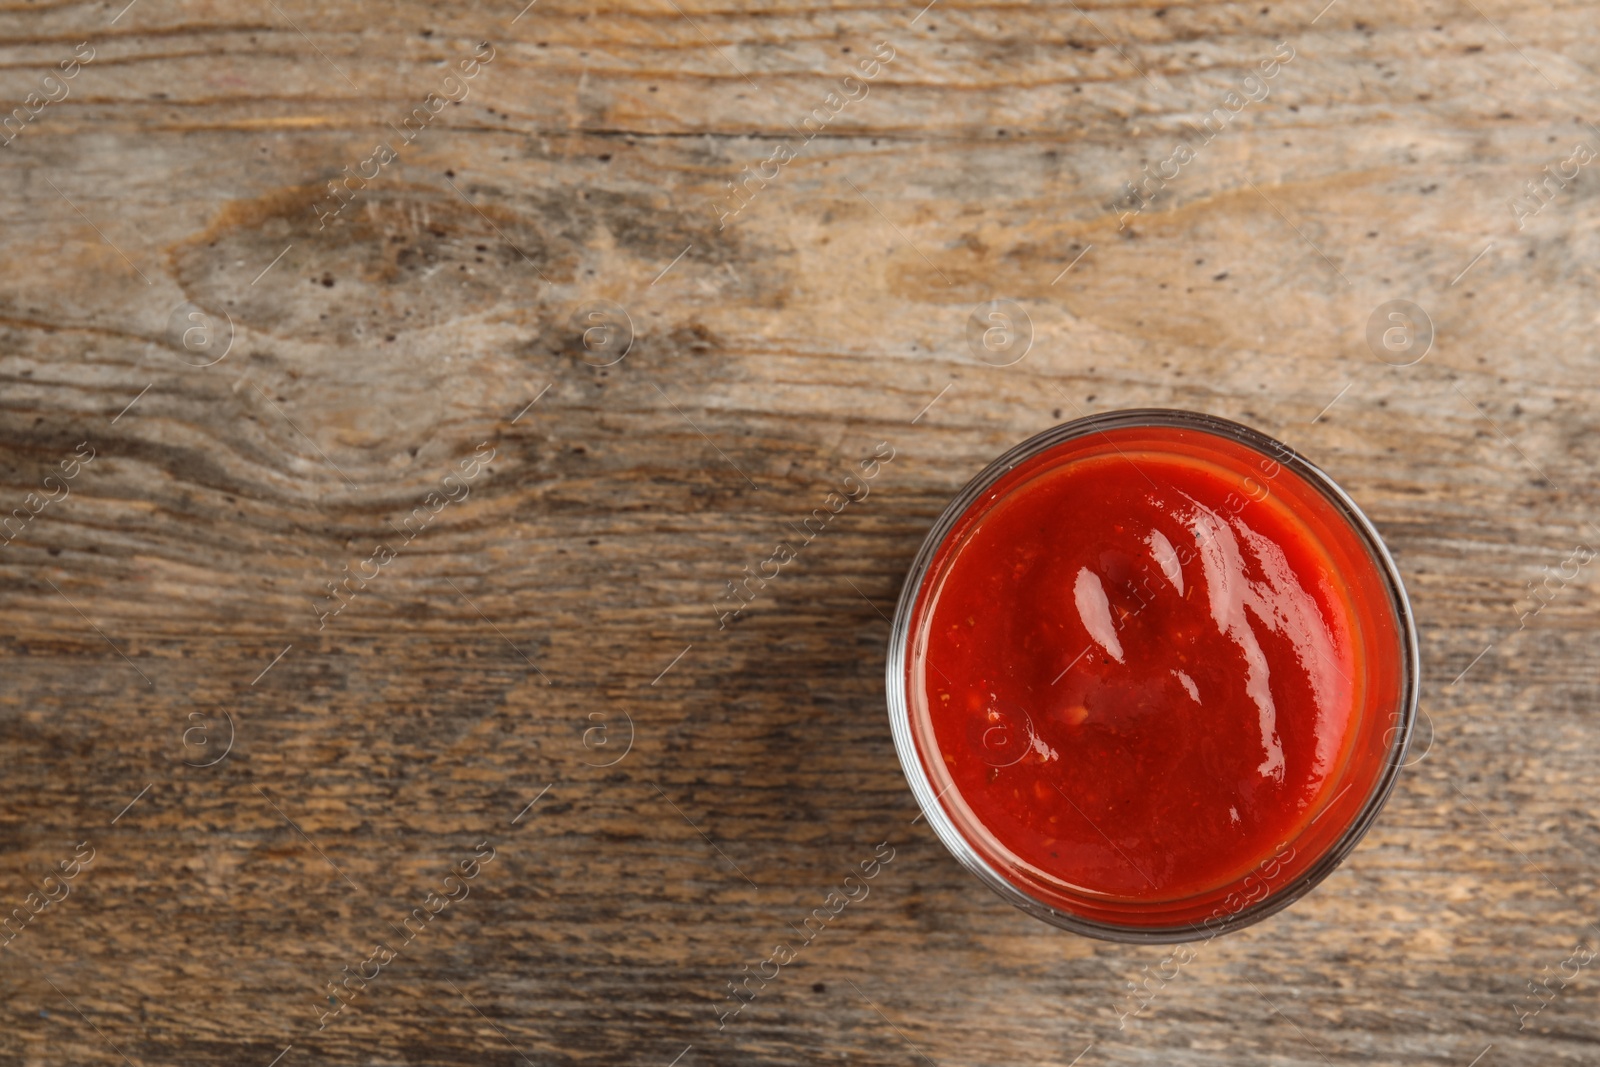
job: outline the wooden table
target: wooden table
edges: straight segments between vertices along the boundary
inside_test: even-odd
[[[1592,1064],[1600,1061],[1600,962],[1569,963],[1600,944],[1594,569],[1565,562],[1595,543],[1596,387],[1596,6],[1501,3],[1078,4],[720,7],[687,3],[330,6],[114,0],[111,4],[11,4],[0,15],[0,87],[12,116],[0,156],[0,458],[9,542],[1,549],[4,910],[23,909],[0,961],[0,1062],[7,1064],[1081,1064]],[[962,871],[920,821],[892,750],[881,689],[888,622],[908,562],[943,504],[993,454],[1075,414],[1148,404],[1199,409],[1261,426],[1325,466],[1369,512],[1400,562],[1420,620],[1425,677],[1419,755],[1365,843],[1317,892],[1276,918],[1212,944],[1119,1029],[1129,984],[1162,971],[1167,950],[1094,943],[1026,919]],[[724,628],[726,583],[757,567],[880,441],[895,452],[871,486]],[[894,855],[876,880],[734,1017],[727,994],[881,845]],[[969,319],[998,299],[1023,309],[1007,348],[969,344]]]

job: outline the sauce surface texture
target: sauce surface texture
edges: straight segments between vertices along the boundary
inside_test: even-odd
[[[910,683],[933,744],[922,743],[924,764],[939,762],[955,794],[940,802],[961,809],[991,837],[979,849],[1075,892],[1123,900],[1175,900],[1210,890],[1247,872],[1315,817],[1344,766],[1360,697],[1360,621],[1335,564],[1360,550],[1353,536],[1330,555],[1334,527],[1302,521],[1295,495],[1317,491],[1291,470],[1253,455],[1238,460],[1188,448],[1194,432],[1143,430],[1136,441],[1056,463],[1037,462],[1024,480],[978,499],[953,530],[921,593]]]

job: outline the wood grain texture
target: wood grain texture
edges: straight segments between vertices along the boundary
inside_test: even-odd
[[[1518,214],[1510,205],[1583,143],[1600,149],[1595,4],[1428,0],[1174,4],[709,5],[704,3],[383,5],[120,0],[0,5],[0,119],[87,43],[94,55],[0,152],[0,514],[39,509],[1,549],[0,913],[87,842],[95,858],[0,954],[0,1064],[1030,1064],[1592,1064],[1600,1061],[1600,968],[1591,964],[1519,1031],[1529,981],[1553,975],[1578,943],[1600,949],[1596,606],[1588,567],[1519,630],[1525,587],[1597,537],[1596,278],[1600,206],[1591,165]],[[1120,1029],[1123,995],[1168,953],[1077,939],[1015,913],[960,869],[920,821],[896,763],[882,704],[886,619],[920,539],[954,491],[1001,449],[1076,413],[1149,405],[1195,408],[1258,425],[1322,464],[1368,510],[1400,562],[1422,626],[1424,752],[1359,850],[1317,891],[1280,916],[1213,944]],[[879,440],[897,451],[872,486],[727,630],[714,612],[725,583],[766,556]],[[865,901],[850,906],[725,1028],[726,984],[766,957],[880,841],[897,850]],[[325,1030],[326,984],[353,970],[485,840],[496,856]],[[989,367],[965,341],[968,315],[989,299],[1015,300],[1032,318],[1033,347],[1015,366]],[[1373,310],[1397,298],[1423,306],[1437,334],[1420,363],[1391,367],[1366,342]],[[1146,208],[1121,221],[1123,187],[1185,143],[1200,147]],[[621,306],[634,335],[620,363],[583,345],[583,313]],[[1208,143],[1198,129],[1286,41],[1295,53]],[[323,228],[329,184],[382,145],[397,155]],[[486,42],[493,56],[402,145],[402,125]],[[326,624],[327,589],[382,545],[395,556]],[[783,147],[794,155],[729,219],[727,189]],[[85,441],[95,455],[54,503],[47,479]],[[182,341],[195,323],[226,357],[211,365]],[[471,481],[445,482],[484,443],[495,456]],[[880,41],[895,57],[850,91]]]

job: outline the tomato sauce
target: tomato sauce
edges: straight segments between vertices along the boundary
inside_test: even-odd
[[[1298,838],[1346,790],[1345,820],[1366,798],[1381,758],[1375,736],[1398,691],[1398,632],[1375,563],[1357,534],[1317,488],[1271,455],[1207,432],[1155,426],[1092,433],[1032,457],[996,481],[957,521],[928,569],[915,609],[907,679],[921,758],[944,805],[990,863],[1020,874],[1070,910],[1074,901],[1179,901],[1226,889]]]

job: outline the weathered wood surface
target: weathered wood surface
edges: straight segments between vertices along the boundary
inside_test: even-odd
[[[1519,1030],[1531,979],[1553,979],[1578,944],[1600,949],[1593,571],[1585,566],[1518,630],[1526,589],[1595,539],[1597,195],[1592,166],[1514,212],[1526,184],[1600,141],[1594,4],[1338,2],[1167,5],[715,6],[692,4],[247,5],[10,3],[0,10],[0,104],[60,91],[0,149],[0,511],[39,509],[0,552],[4,637],[0,894],[9,913],[84,841],[94,856],[0,953],[0,1062],[11,1064],[815,1064],[1456,1064],[1600,1063],[1600,962],[1589,964]],[[1119,1030],[1125,991],[1167,952],[1089,942],[1025,919],[962,872],[920,823],[895,761],[881,700],[885,620],[921,536],[952,492],[1003,447],[1074,413],[1144,405],[1192,407],[1260,425],[1324,464],[1374,517],[1402,565],[1422,626],[1425,750],[1361,849],[1314,894],[1277,918],[1211,945]],[[724,582],[762,560],[879,440],[897,451],[874,483],[725,631],[714,613]],[[873,884],[724,1028],[727,982],[760,963],[880,841],[897,850]],[[496,858],[320,1032],[318,1003],[486,840]],[[1284,42],[1295,54],[1122,230],[1122,184],[1158,166]],[[1033,319],[1033,347],[1015,366],[989,367],[966,342],[968,315],[991,298],[1017,301]],[[1400,298],[1425,307],[1438,333],[1425,359],[1405,368],[1377,360],[1365,337],[1374,308]],[[584,346],[578,315],[603,301],[626,309],[636,334],[622,362]],[[483,442],[495,457],[406,543],[402,524]],[[383,144],[399,152],[325,229],[329,182]],[[783,146],[792,158],[721,228],[727,184]],[[320,630],[316,610],[346,568],[378,575]],[[396,129],[432,93],[463,93],[411,141]],[[882,41],[895,55],[868,81],[842,84]],[[43,83],[83,42],[94,52],[69,81]],[[465,83],[444,79],[477,51],[490,59]]]

